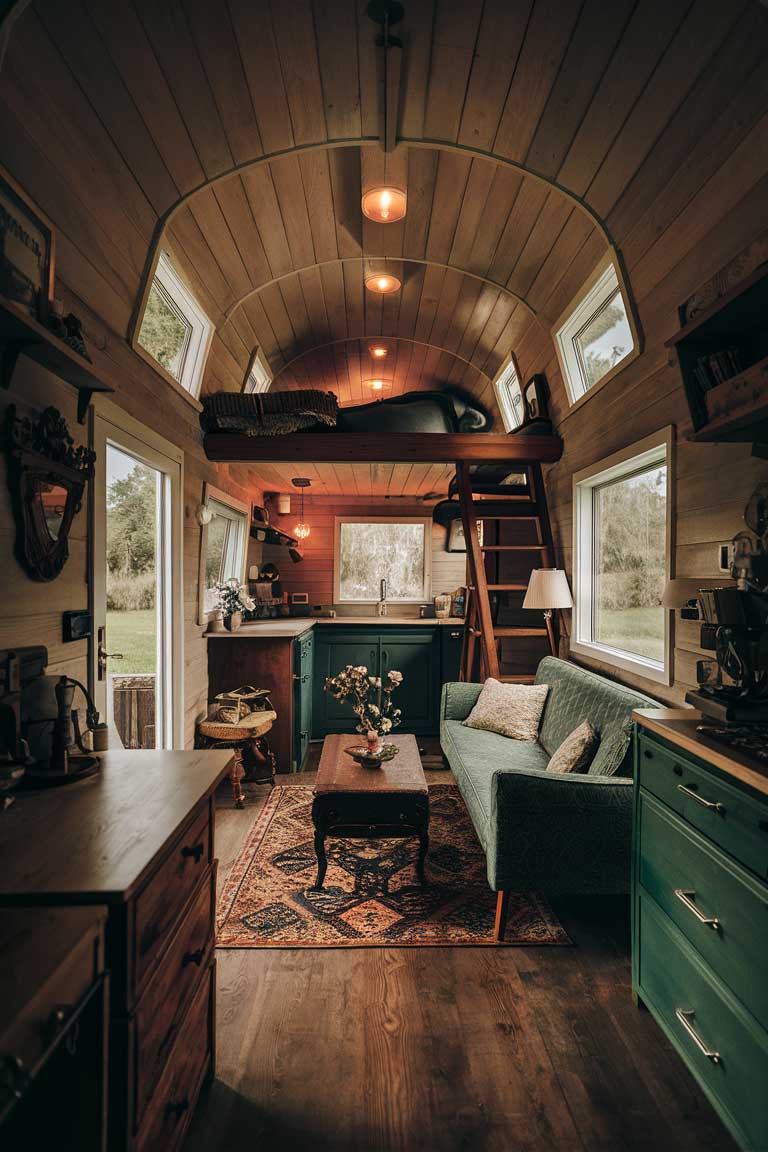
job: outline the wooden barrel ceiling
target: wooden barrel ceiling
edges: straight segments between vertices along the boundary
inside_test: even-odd
[[[71,0],[34,0],[17,18],[0,78],[0,156],[55,221],[64,221],[57,259],[61,279],[119,335],[128,335],[157,249],[170,250],[217,326],[203,390],[240,389],[253,349],[261,347],[279,387],[328,386],[346,403],[368,400],[370,338],[388,339],[388,394],[455,383],[491,403],[490,381],[510,351],[526,340],[544,338],[567,302],[611,244],[627,267],[630,292],[642,297],[645,260],[684,207],[675,198],[675,175],[683,166],[698,165],[702,182],[711,174],[696,141],[711,123],[728,74],[735,92],[754,84],[768,11],[749,0],[405,0],[400,77],[394,91],[381,84],[382,57],[364,0]],[[384,180],[408,189],[408,212],[400,224],[375,224],[361,216],[360,193]],[[367,272],[395,269],[403,290],[377,298],[363,287]],[[754,91],[722,131],[747,134],[761,106]],[[380,114],[385,90],[394,108],[394,148],[383,149]]]

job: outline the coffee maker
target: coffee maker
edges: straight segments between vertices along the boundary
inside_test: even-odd
[[[33,646],[0,651],[0,792],[20,784],[25,787],[45,787],[74,781],[95,773],[99,765],[99,760],[86,749],[84,741],[85,730],[97,731],[104,727],[85,687],[78,681],[66,676],[50,676],[46,674],[48,655],[45,646]],[[79,714],[73,707],[76,690],[81,690],[86,702],[85,728],[81,730]]]
[[[753,494],[745,511],[745,521],[749,530],[738,533],[732,541],[730,573],[735,583],[727,587],[698,589],[697,595],[702,615],[700,647],[715,654],[713,658],[699,661],[697,665],[698,690],[687,694],[686,699],[707,717],[721,723],[743,725],[768,724],[768,485],[760,485]]]

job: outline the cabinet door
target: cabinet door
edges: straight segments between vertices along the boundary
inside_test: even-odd
[[[393,704],[402,710],[401,724],[397,731],[405,733],[428,734],[437,731],[438,720],[439,654],[436,639],[436,630],[420,626],[407,632],[381,632],[381,673],[384,678],[390,670],[399,670],[403,675],[403,683],[393,694]]]
[[[313,662],[314,646],[314,638],[311,634],[295,641],[294,660],[294,722],[292,771],[303,771],[310,739],[312,726]]]
[[[366,665],[371,675],[378,675],[380,638],[377,634],[349,632],[334,628],[315,636],[314,682],[312,716],[312,731],[314,738],[321,738],[332,732],[354,732],[357,720],[348,702],[334,700],[324,689],[325,677],[336,675],[348,665]]]

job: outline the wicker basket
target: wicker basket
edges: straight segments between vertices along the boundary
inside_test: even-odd
[[[272,708],[267,689],[255,689],[252,685],[245,685],[231,691],[219,693],[210,704],[208,714],[208,721],[236,724],[253,712],[261,712]]]

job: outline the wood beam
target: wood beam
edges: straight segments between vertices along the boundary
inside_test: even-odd
[[[437,463],[472,462],[547,463],[559,460],[563,449],[562,440],[556,436],[516,436],[475,433],[402,433],[383,436],[372,433],[297,433],[274,437],[249,436],[232,432],[218,432],[205,435],[204,446],[207,457],[212,461],[253,462],[410,462]]]

